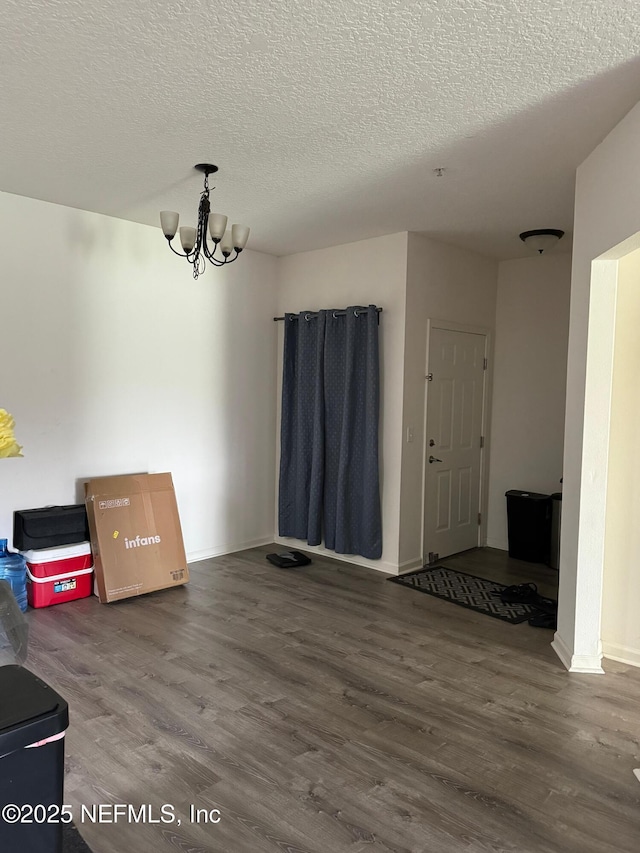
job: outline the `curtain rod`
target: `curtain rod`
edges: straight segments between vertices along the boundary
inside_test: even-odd
[[[334,317],[337,316],[346,316],[346,310],[338,310],[333,312]],[[312,318],[318,316],[318,312],[308,312],[305,314],[305,318]],[[357,314],[368,313],[369,309],[367,308],[363,308],[358,310]],[[273,320],[276,321],[285,321],[284,315],[279,317],[274,317]],[[375,309],[378,314],[378,324],[379,322],[379,315],[383,310],[380,306]],[[294,318],[297,319],[297,315],[293,315]]]

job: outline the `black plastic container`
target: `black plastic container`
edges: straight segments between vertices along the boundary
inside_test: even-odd
[[[548,564],[550,553],[551,523],[551,495],[517,490],[506,491],[509,556],[521,560]]]
[[[45,683],[27,670],[15,665],[0,667],[0,806],[15,805],[20,811],[22,817],[31,817],[31,822],[18,821],[14,824],[0,819],[0,850],[15,853],[62,853],[62,824],[59,810],[63,803],[64,761],[64,737],[41,746],[27,747],[64,733],[68,726],[68,707],[66,701]],[[53,818],[55,822],[48,822],[42,818]]]

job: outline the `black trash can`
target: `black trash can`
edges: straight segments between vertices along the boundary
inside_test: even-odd
[[[64,761],[64,733],[68,726],[68,705],[53,689],[27,670],[15,665],[0,667],[0,808],[5,808],[0,820],[0,850],[14,853],[62,853],[62,824],[59,810],[63,803]],[[51,818],[59,822],[48,822]],[[14,821],[17,815],[22,819]]]
[[[551,495],[518,490],[506,491],[508,531],[508,552],[510,557],[531,562],[548,563],[550,551],[551,521]]]

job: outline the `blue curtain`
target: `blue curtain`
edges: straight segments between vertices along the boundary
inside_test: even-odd
[[[361,555],[370,559],[381,558],[382,544],[378,459],[379,384],[378,316],[375,306],[360,306],[285,316],[279,507],[279,534],[305,540],[311,545],[319,545],[323,538],[326,547],[339,553]]]
[[[308,540],[308,544],[317,545],[322,542],[322,507],[324,480],[324,356],[326,311],[312,317],[309,311],[298,315],[286,314],[283,362],[283,395],[281,425],[281,451],[279,497],[279,535]]]

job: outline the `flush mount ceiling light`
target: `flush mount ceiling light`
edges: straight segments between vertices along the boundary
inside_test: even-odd
[[[519,235],[520,239],[529,247],[541,255],[546,252],[552,249],[564,235],[564,231],[555,229],[537,229],[523,232]]]
[[[162,211],[160,215],[162,230],[171,250],[180,257],[185,257],[193,267],[193,277],[197,278],[205,270],[207,260],[215,266],[221,266],[235,261],[246,245],[250,229],[244,225],[234,224],[231,229],[227,228],[227,217],[221,214],[210,212],[209,192],[209,175],[218,171],[218,167],[212,164],[205,163],[195,165],[195,169],[204,173],[204,188],[200,198],[196,227],[182,226],[179,230],[183,252],[178,251],[170,244],[178,229],[179,213],[171,211]],[[207,229],[213,243],[213,249],[208,245]]]

